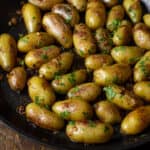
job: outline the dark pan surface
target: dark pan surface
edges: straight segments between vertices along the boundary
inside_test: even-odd
[[[23,106],[29,102],[29,100],[28,96],[24,93],[28,93],[25,91],[19,94],[12,91],[9,87],[6,80],[5,75],[2,81],[0,81],[0,119],[1,119],[11,127],[21,133],[25,136],[32,139],[47,145],[55,149],[62,150],[113,150],[111,149],[118,150],[123,150],[131,148],[136,147],[145,143],[150,142],[150,128],[141,135],[129,137],[124,137],[120,134],[117,132],[114,135],[113,139],[108,143],[99,145],[89,145],[77,144],[70,142],[68,138],[66,137],[64,132],[54,133],[39,128],[34,126],[26,121],[26,119],[17,112],[16,109],[18,106],[23,105]],[[1,0],[0,3],[0,33],[8,32],[12,34],[15,38],[18,38],[18,33],[22,33],[24,32],[24,28],[22,23],[18,23],[17,26],[13,27],[8,27],[8,22],[10,18],[11,17],[15,15],[15,12],[19,7],[20,0]],[[116,129],[118,131],[119,129],[117,126]]]

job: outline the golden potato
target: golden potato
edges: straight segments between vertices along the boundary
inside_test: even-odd
[[[150,14],[145,14],[143,17],[144,22],[149,28],[150,26]]]
[[[92,144],[104,143],[108,142],[111,138],[113,134],[113,130],[114,131],[111,125],[103,123],[102,123],[99,121],[94,121],[88,120],[90,121],[77,121],[73,122],[73,121],[68,124],[66,128],[66,133],[69,138],[71,141],[79,143]]]
[[[121,124],[121,132],[124,134],[129,135],[133,135],[138,134],[140,133],[150,125],[150,107],[149,105],[147,106],[143,106],[138,108],[133,111],[132,111],[128,114],[127,115],[123,120]]]
[[[52,105],[52,110],[62,118],[68,120],[73,120],[77,121],[82,120],[91,119],[91,118],[93,115],[93,110],[91,105],[79,98],[75,98],[73,99],[69,99],[61,101],[59,101],[55,102],[53,106]]]
[[[40,127],[46,129],[53,131],[57,130],[61,130],[62,129],[64,125],[64,121],[56,114],[55,113],[50,111],[45,108],[38,105],[34,103],[31,103],[27,105],[26,108],[25,112],[26,116],[27,119],[35,124]]]
[[[81,24],[76,25],[74,30],[73,37],[73,42],[75,49],[76,53],[80,56],[83,57],[87,57],[87,56],[96,52],[96,47],[94,37],[93,38],[92,34],[89,29],[85,24],[81,23]]]

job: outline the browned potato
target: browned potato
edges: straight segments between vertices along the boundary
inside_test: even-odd
[[[107,7],[112,7],[118,4],[119,2],[119,0],[102,0]]]
[[[149,14],[145,14],[143,17],[144,22],[149,28],[150,26],[150,12]]]
[[[45,14],[43,18],[42,22],[44,29],[58,41],[64,48],[68,48],[72,47],[72,32],[69,26],[69,25],[66,24],[64,19],[59,15],[54,13],[49,12]]]
[[[7,75],[9,85],[11,89],[15,91],[19,91],[23,90],[26,84],[27,75],[25,69],[22,67],[15,67],[17,68],[13,68],[11,72]]]

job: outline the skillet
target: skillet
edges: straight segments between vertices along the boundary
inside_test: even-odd
[[[66,137],[64,132],[53,133],[46,130],[41,129],[26,121],[24,117],[20,115],[16,109],[20,105],[24,106],[29,102],[29,98],[26,94],[27,92],[25,89],[23,92],[19,93],[13,92],[9,87],[6,80],[5,75],[5,73],[0,70],[0,74],[4,74],[4,77],[2,81],[0,81],[0,119],[4,122],[10,127],[16,130],[24,136],[42,144],[44,144],[54,149],[55,150],[113,150],[111,149],[118,150],[126,150],[130,148],[134,148],[147,143],[150,142],[150,128],[148,129],[143,133],[139,135],[135,136],[123,136],[117,132],[119,129],[119,127],[115,127],[115,133],[113,138],[109,143],[97,145],[90,145],[78,144],[70,142],[70,140]],[[15,11],[20,8],[20,0],[1,0],[0,7],[0,33],[2,33],[7,32],[11,34],[17,39],[18,37],[18,33],[24,33],[25,29],[22,22],[21,21],[19,17],[18,19],[19,23],[15,26],[11,27],[8,26],[8,22],[11,17],[15,15]],[[150,5],[148,6],[148,1],[150,2],[149,0],[143,0],[144,3],[147,4],[147,8],[149,8],[150,10]]]

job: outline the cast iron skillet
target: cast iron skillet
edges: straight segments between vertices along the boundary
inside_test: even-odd
[[[26,119],[17,112],[16,109],[18,106],[28,104],[29,100],[28,96],[26,95],[26,91],[24,91],[19,94],[10,90],[6,80],[5,75],[2,81],[0,81],[0,119],[5,122],[9,126],[25,136],[43,144],[45,144],[50,147],[54,149],[61,150],[113,150],[111,149],[118,150],[123,150],[139,146],[140,145],[150,142],[150,129],[147,129],[141,136],[141,134],[136,136],[124,137],[116,131],[120,129],[117,127],[114,129],[116,130],[113,138],[109,143],[97,145],[90,145],[78,144],[70,142],[68,138],[66,137],[64,132],[54,133],[39,128],[34,126],[26,121]],[[8,27],[8,21],[11,17],[15,15],[15,12],[19,7],[20,0],[0,0],[0,33],[8,32],[13,35],[17,40],[18,36],[18,33],[22,33],[24,32],[24,28],[22,23],[18,23],[17,26],[13,27]],[[0,71],[0,73],[5,74],[4,72]],[[150,1],[148,0],[142,0],[145,1]]]

